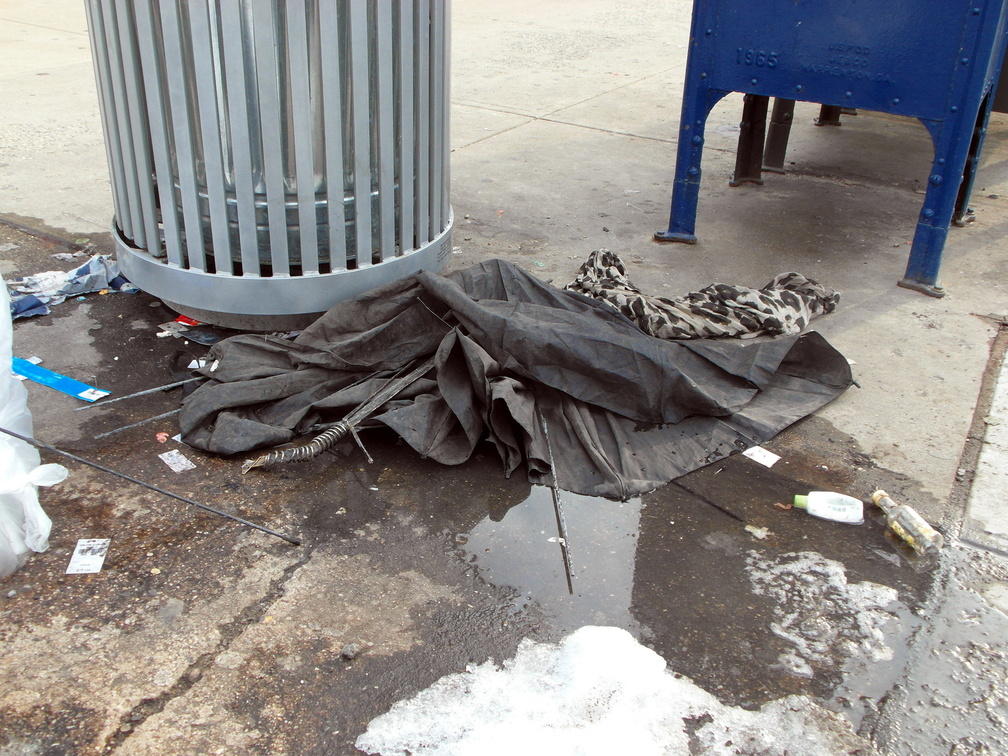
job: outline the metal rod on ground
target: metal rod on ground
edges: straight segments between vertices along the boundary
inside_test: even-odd
[[[124,426],[99,434],[93,437],[96,440],[130,429],[140,426],[149,422],[166,418],[176,414],[180,412],[180,408],[156,416],[150,417],[140,421]]]
[[[546,442],[553,483],[551,490],[560,541],[561,550],[569,593],[574,595],[570,554],[567,538],[567,531],[565,519],[559,494],[560,489],[558,481],[551,443],[550,443],[547,425],[545,418],[537,405],[536,410],[540,420]]]
[[[119,472],[112,469],[28,437],[0,427],[1,432],[25,442],[39,449],[46,450],[128,481],[135,484],[180,501],[205,511],[239,523],[274,536],[295,545],[300,545],[301,541],[247,520],[211,507],[188,498],[174,493]]]
[[[174,388],[196,381],[203,380],[202,376],[178,381],[161,386],[106,400],[106,401],[89,404],[75,408],[75,411],[81,411],[98,407],[102,407],[109,404]]]

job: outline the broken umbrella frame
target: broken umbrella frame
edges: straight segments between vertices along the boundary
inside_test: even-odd
[[[361,442],[356,430],[357,426],[407,387],[421,378],[434,367],[435,358],[431,357],[404,375],[397,374],[391,378],[382,386],[341,420],[333,424],[307,444],[274,451],[246,461],[241,468],[244,475],[254,468],[292,462],[306,461],[322,454],[348,435],[352,436],[365,454],[369,462],[374,462]]]
[[[322,454],[350,433],[370,464],[373,460],[356,433],[356,427],[386,403],[394,398],[406,388],[421,378],[434,367],[435,357],[431,357],[406,374],[402,374],[410,365],[400,367],[384,386],[380,387],[366,400],[359,405],[342,420],[322,427],[326,429],[306,445],[271,452],[246,461],[242,467],[242,474],[248,473],[251,469],[285,463],[306,461]],[[444,321],[421,297],[418,302],[448,327],[454,327]],[[378,376],[376,372],[359,380],[357,384]]]
[[[435,357],[430,357],[405,374],[401,370],[341,420],[333,424],[307,444],[275,450],[245,462],[242,467],[243,475],[255,468],[287,463],[307,461],[322,454],[348,435],[352,436],[369,461],[374,462],[357,434],[356,427],[408,387],[428,373],[435,366]],[[560,487],[546,420],[537,407],[536,412],[546,441],[552,477],[551,491],[566,579],[569,593],[573,594],[573,584],[570,551],[565,517],[560,496]]]
[[[507,475],[529,460],[529,481],[552,487],[551,463],[565,492],[623,500],[657,488],[694,469],[764,440],[843,393],[851,381],[849,363],[816,332],[757,342],[728,341],[667,343],[643,332],[633,322],[594,301],[554,289],[513,264],[491,259],[445,278],[422,272],[414,281],[399,282],[346,307],[334,308],[292,344],[236,335],[213,354],[227,366],[214,385],[193,393],[179,421],[187,445],[212,453],[250,457],[269,454],[283,440],[274,458],[285,459],[281,450],[305,443],[343,418],[359,430],[381,422],[426,458],[449,465],[462,464],[486,435],[498,446]],[[347,415],[379,387],[414,369],[436,351],[438,379],[429,374],[376,410],[368,422]],[[458,316],[465,331],[433,329],[435,318],[419,302],[430,300],[437,315]],[[629,366],[617,376],[597,369],[612,363]],[[682,386],[657,397],[651,386]],[[311,458],[311,449],[285,455],[292,459]],[[549,450],[536,408],[546,417]],[[254,366],[272,365],[265,373]]]

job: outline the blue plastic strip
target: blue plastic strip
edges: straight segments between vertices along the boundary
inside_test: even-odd
[[[101,390],[29,362],[23,358],[12,357],[12,368],[13,372],[35,382],[49,387],[66,394],[89,402],[93,402],[110,394],[110,392]]]

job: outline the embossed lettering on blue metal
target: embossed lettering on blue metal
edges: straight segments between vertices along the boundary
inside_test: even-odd
[[[1005,50],[1008,0],[887,0],[882,4],[857,0],[694,0],[694,5],[669,226],[655,235],[657,240],[696,243],[695,222],[700,182],[704,127],[711,108],[728,93],[737,92],[886,112],[919,119],[931,134],[935,155],[902,286],[936,296],[945,295],[938,281],[942,252],[951,220],[965,210]]]

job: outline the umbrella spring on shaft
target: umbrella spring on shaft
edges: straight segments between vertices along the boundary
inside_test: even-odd
[[[282,450],[273,451],[252,460],[247,460],[242,467],[242,474],[246,473],[253,468],[291,462],[302,462],[318,456],[326,451],[352,431],[352,426],[343,420],[317,436],[307,444]]]

